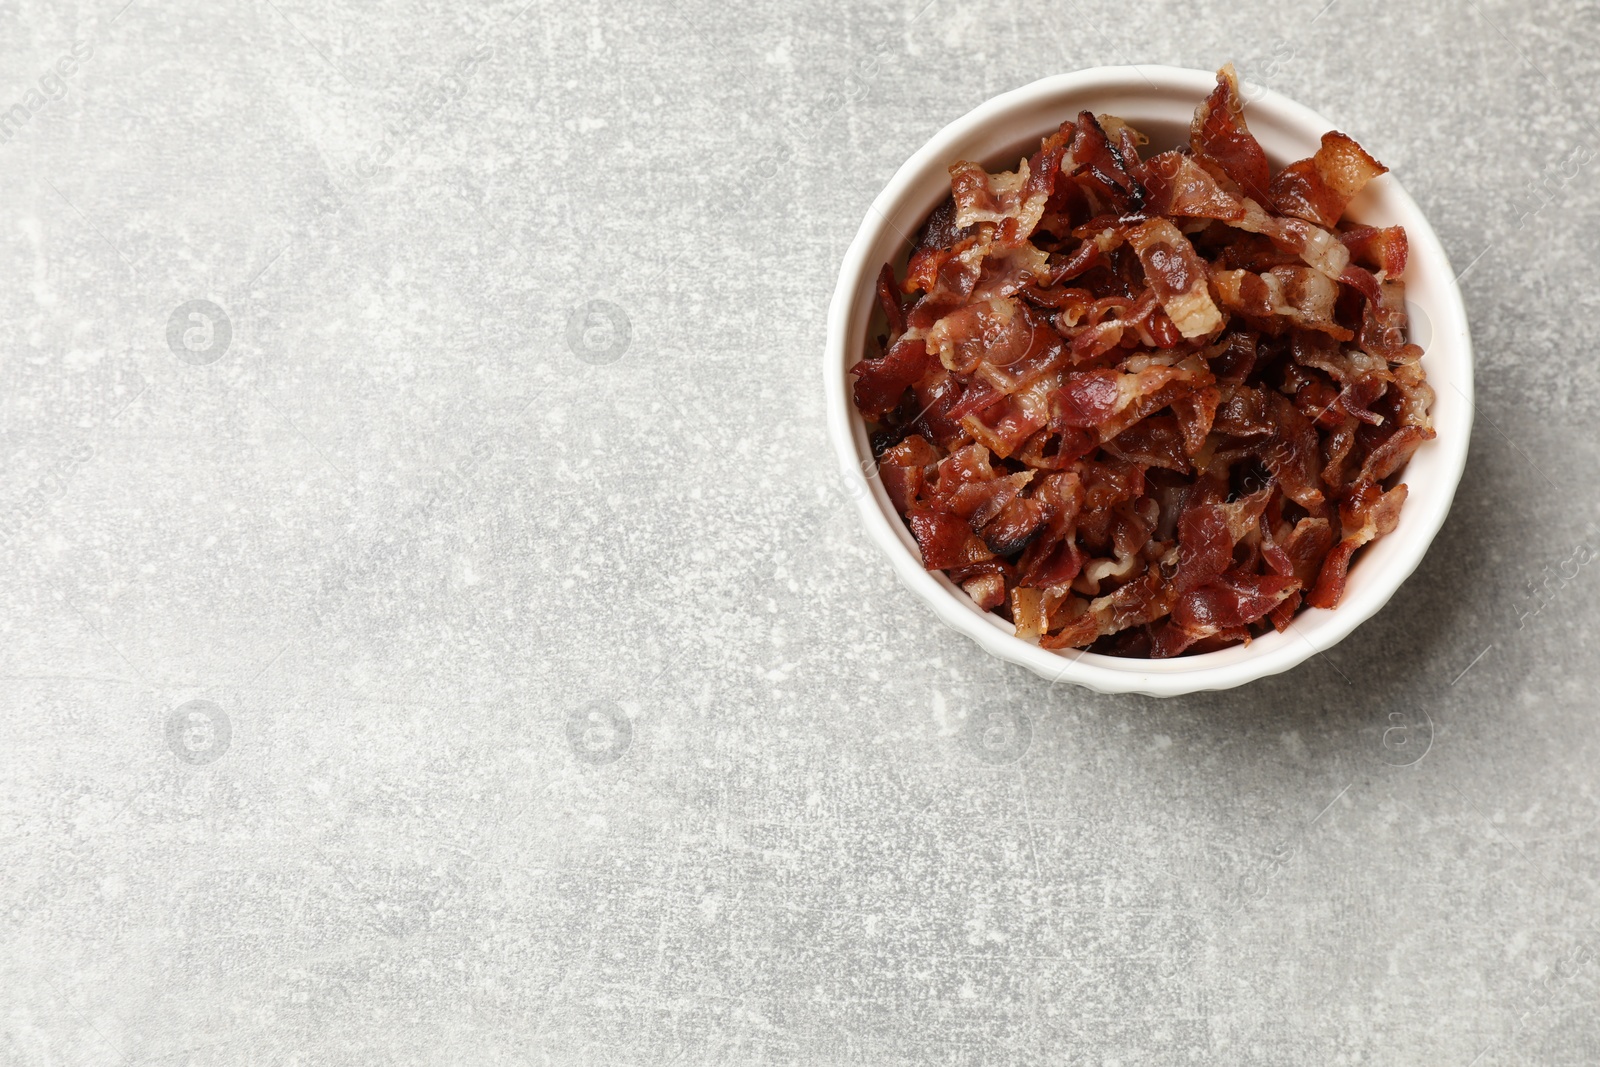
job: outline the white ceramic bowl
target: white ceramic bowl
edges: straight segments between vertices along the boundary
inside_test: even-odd
[[[1216,85],[1213,72],[1158,66],[1098,68],[1051,77],[996,97],[944,128],[899,169],[873,203],[847,253],[830,309],[824,372],[830,430],[849,494],[857,500],[868,531],[887,556],[897,575],[947,623],[993,654],[1055,681],[1067,681],[1103,692],[1134,692],[1165,696],[1232,687],[1288,669],[1337,643],[1382,607],[1415,569],[1444,521],[1465,464],[1472,418],[1473,370],[1467,319],[1451,267],[1434,231],[1391,173],[1374,180],[1350,206],[1346,217],[1365,223],[1405,226],[1411,251],[1405,276],[1413,340],[1425,348],[1423,365],[1437,396],[1432,412],[1438,438],[1421,446],[1402,474],[1409,491],[1397,529],[1365,548],[1352,567],[1342,602],[1336,610],[1305,609],[1288,628],[1218,652],[1164,660],[1126,659],[1073,650],[1053,651],[1016,637],[1006,620],[981,610],[946,576],[923,569],[914,540],[890,503],[876,475],[863,422],[852,406],[849,369],[863,358],[881,264],[903,253],[931,210],[949,194],[948,165],[966,158],[992,169],[1011,169],[1063,121],[1084,110],[1123,117],[1151,138],[1151,151],[1184,143],[1193,109]],[[1307,108],[1270,91],[1245,83],[1246,120],[1275,166],[1311,155],[1332,124]]]

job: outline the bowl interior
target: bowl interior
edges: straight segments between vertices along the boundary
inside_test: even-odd
[[[915,543],[875,477],[865,426],[850,402],[847,369],[863,358],[874,307],[873,282],[884,261],[902,261],[924,219],[949,193],[948,165],[965,158],[994,169],[1012,169],[1064,120],[1083,110],[1120,116],[1151,138],[1150,152],[1184,143],[1194,107],[1214,86],[1214,74],[1175,68],[1102,68],[1048,79],[993,99],[943,130],[906,163],[875,202],[848,254],[830,314],[828,379],[830,416],[847,479],[860,483],[864,517],[901,577],[934,606],[942,618],[996,654],[1047,675],[1109,691],[1143,691],[1164,695],[1232,685],[1286,669],[1338,641],[1378,610],[1415,568],[1448,511],[1464,463],[1471,422],[1472,366],[1466,319],[1449,262],[1429,224],[1391,173],[1374,180],[1352,203],[1345,217],[1371,225],[1404,225],[1411,247],[1405,279],[1413,339],[1426,349],[1422,364],[1437,395],[1432,412],[1438,438],[1421,446],[1401,475],[1409,493],[1397,530],[1365,548],[1352,567],[1344,599],[1336,610],[1304,609],[1289,628],[1222,651],[1167,660],[1126,659],[1076,651],[1054,652],[1014,637],[1010,623],[977,607],[948,577],[922,570]],[[1276,167],[1307,156],[1333,126],[1310,110],[1271,92],[1246,85],[1246,120]]]

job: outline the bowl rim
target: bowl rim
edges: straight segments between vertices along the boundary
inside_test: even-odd
[[[901,519],[887,499],[865,443],[865,428],[850,399],[851,331],[863,289],[874,281],[882,261],[873,251],[893,227],[903,246],[907,236],[891,221],[917,184],[960,158],[954,147],[991,128],[1003,129],[1007,118],[1052,99],[1121,91],[1182,97],[1191,107],[1214,88],[1216,72],[1157,65],[1097,67],[1046,77],[993,97],[943,127],[903,164],[872,202],[844,256],[828,314],[823,370],[828,427],[847,495],[854,499],[869,535],[887,557],[896,576],[932,608],[939,619],[1000,659],[1026,667],[1052,682],[1069,682],[1102,692],[1173,696],[1233,687],[1288,670],[1334,646],[1380,610],[1418,566],[1447,517],[1466,462],[1473,412],[1473,357],[1468,323],[1456,276],[1432,226],[1391,172],[1371,182],[1396,214],[1404,216],[1411,253],[1407,271],[1408,293],[1422,271],[1433,277],[1433,302],[1424,362],[1437,395],[1434,411],[1438,415],[1445,376],[1466,407],[1450,402],[1452,430],[1428,443],[1436,451],[1429,507],[1413,507],[1417,494],[1407,499],[1399,528],[1373,545],[1388,545],[1384,573],[1331,611],[1304,609],[1284,632],[1216,652],[1164,660],[1118,658],[1076,650],[1048,650],[1015,635],[1006,620],[980,609],[941,572],[925,571]],[[1336,126],[1311,109],[1260,85],[1242,82],[1248,118],[1266,116],[1312,143]],[[1302,625],[1311,611],[1320,613],[1309,635]],[[1449,374],[1434,376],[1447,361]],[[1441,340],[1444,351],[1430,360]],[[1124,115],[1137,126],[1139,115]]]

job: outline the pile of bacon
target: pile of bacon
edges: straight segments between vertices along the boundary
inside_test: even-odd
[[[1013,172],[992,174],[970,161],[952,166],[952,196],[930,215],[911,252],[903,283],[886,264],[876,294],[887,323],[880,356],[855,366],[854,401],[869,425],[881,481],[915,537],[927,569],[946,571],[983,609],[998,612],[1040,645],[1142,658],[1212,651],[1287,625],[1301,607],[1334,608],[1357,550],[1395,527],[1407,490],[1392,477],[1433,433],[1419,347],[1408,342],[1403,282],[1408,246],[1404,230],[1341,223],[1347,203],[1384,168],[1347,136],[1330,131],[1315,154],[1275,172],[1244,121],[1236,76],[1227,66],[1194,116],[1188,147],[1140,158],[1146,138],[1120,119],[1083,112],[1051,135]]]

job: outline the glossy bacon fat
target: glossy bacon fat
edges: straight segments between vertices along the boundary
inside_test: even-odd
[[[1348,202],[1384,168],[1347,136],[1330,131],[1315,154],[1275,172],[1247,127],[1233,70],[1226,66],[1196,112],[1187,147],[1146,155],[1146,138],[1120,119],[1084,112],[1064,123],[1012,172],[990,173],[970,161],[951,166],[951,195],[923,226],[901,277],[886,263],[876,289],[885,324],[875,356],[855,366],[854,401],[870,427],[881,480],[918,543],[926,568],[944,571],[984,609],[1000,613],[1039,645],[1138,657],[1166,657],[1215,650],[1288,625],[1298,610],[1337,607],[1357,552],[1395,527],[1407,491],[1396,479],[1415,449],[1435,436],[1428,413],[1433,396],[1408,337],[1404,295],[1406,233],[1342,221]]]

